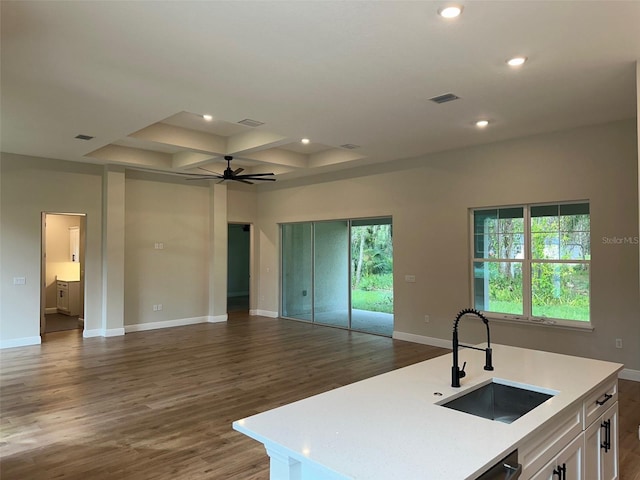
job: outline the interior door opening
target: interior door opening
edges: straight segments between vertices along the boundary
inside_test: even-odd
[[[228,255],[227,282],[227,309],[228,313],[235,312],[248,312],[250,307],[250,260],[251,226],[248,224],[228,224]]]
[[[84,328],[84,303],[85,281],[84,275],[85,257],[86,215],[81,213],[46,213],[42,214],[41,298],[40,331],[41,335],[55,332],[71,330],[80,330]]]

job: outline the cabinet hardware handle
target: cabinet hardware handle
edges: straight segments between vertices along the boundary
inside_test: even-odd
[[[566,472],[567,468],[565,463],[560,467],[559,465],[556,470],[555,467],[553,471],[553,476],[557,475],[559,480],[566,480]]]
[[[611,424],[610,419],[608,419],[601,424],[601,428],[605,428],[605,438],[604,443],[601,444],[601,448],[604,448],[605,452],[609,451],[611,447],[610,439],[611,431]]]
[[[596,400],[596,404],[600,406],[604,405],[605,403],[613,397],[614,396],[606,393],[604,395],[604,400]]]

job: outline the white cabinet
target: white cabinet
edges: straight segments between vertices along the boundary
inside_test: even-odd
[[[523,477],[536,480],[618,480],[618,392],[617,377],[613,377],[602,383],[585,396],[580,405],[570,410],[565,415],[557,417],[554,423],[543,428],[533,437],[519,447],[519,454],[523,467]]]
[[[80,236],[80,227],[76,226],[73,227],[69,227],[69,231],[70,241],[69,243],[70,247],[70,252],[69,259],[71,262],[78,263],[80,260],[79,256]]]
[[[618,403],[616,402],[590,425],[585,432],[585,480],[613,480],[618,478]]]
[[[550,423],[537,431],[535,435],[519,447],[519,460],[523,467],[523,471],[522,478],[529,478],[533,476],[552,460],[574,439],[583,432],[583,405],[579,404],[555,418],[553,423]]]
[[[534,475],[530,480],[581,480],[584,478],[583,473],[584,440],[584,435],[580,434],[564,448],[561,452]]]
[[[67,281],[57,280],[57,299],[56,306],[58,313],[73,316],[79,315],[79,281]]]

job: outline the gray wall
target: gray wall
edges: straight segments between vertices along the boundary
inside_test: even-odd
[[[492,335],[495,342],[623,362],[628,368],[640,370],[640,327],[639,246],[635,244],[612,245],[604,242],[603,237],[634,237],[638,235],[638,159],[635,121],[625,121],[446,152],[362,170],[359,177],[353,172],[343,172],[343,180],[327,175],[323,183],[302,183],[298,186],[274,185],[270,191],[261,191],[258,209],[259,225],[262,231],[260,249],[262,257],[260,289],[267,294],[262,309],[277,310],[278,300],[278,222],[392,215],[394,232],[395,330],[425,340],[450,339],[452,322],[459,310],[470,305],[468,209],[473,207],[576,200],[590,200],[592,225],[591,312],[594,331],[588,332],[548,327],[493,322]],[[481,330],[469,322],[460,333],[465,341],[482,340]],[[615,338],[624,338],[624,349],[615,349]],[[416,283],[405,283],[404,275],[416,275]],[[424,323],[424,314],[430,314],[430,323]]]
[[[29,157],[2,153],[0,164],[1,195],[0,200],[0,338],[3,343],[17,339],[31,339],[39,337],[41,232],[41,212],[64,212],[85,213],[87,223],[85,277],[87,295],[85,306],[85,329],[100,329],[102,304],[101,300],[102,282],[101,248],[102,196],[102,167],[92,165]],[[26,277],[26,285],[13,285],[13,277]]]
[[[472,207],[557,201],[590,200],[592,220],[592,332],[493,322],[492,335],[496,342],[623,362],[628,368],[640,370],[640,325],[639,246],[630,244],[612,245],[601,240],[606,237],[633,237],[638,235],[638,163],[636,123],[632,120],[485,145],[324,176],[296,184],[284,182],[255,191],[227,190],[228,214],[222,218],[226,232],[228,222],[253,223],[251,310],[267,314],[279,311],[279,244],[278,223],[345,218],[392,216],[394,225],[395,331],[421,339],[449,340],[452,321],[458,310],[470,304],[468,247],[468,209]],[[2,154],[0,161],[0,334],[3,345],[39,336],[40,218],[42,211],[87,213],[86,291],[86,329],[101,328],[102,276],[102,166]],[[212,194],[208,187],[191,183],[189,187],[151,176],[128,175],[125,184],[125,284],[137,293],[125,293],[126,324],[207,315],[205,301],[211,299],[211,264],[201,260],[212,251]],[[469,322],[461,333],[464,341],[481,340],[481,330]],[[149,243],[166,239],[163,260],[155,262]],[[148,304],[161,303],[168,305],[163,317],[153,315]],[[27,285],[13,285],[13,277],[26,277]],[[624,339],[624,349],[615,349],[615,337]],[[416,275],[416,283],[404,283],[404,275]],[[425,313],[431,315],[429,324],[423,322]]]

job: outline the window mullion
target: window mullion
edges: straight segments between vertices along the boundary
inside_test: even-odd
[[[523,316],[526,318],[532,318],[531,308],[532,300],[531,273],[532,252],[531,245],[532,245],[531,236],[531,222],[530,207],[526,205],[523,210],[523,217],[525,240],[526,245],[524,249],[525,253],[525,257],[523,261],[522,271],[523,283]]]

